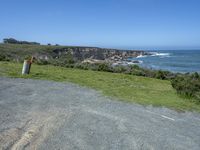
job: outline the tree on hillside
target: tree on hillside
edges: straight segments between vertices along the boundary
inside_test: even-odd
[[[3,43],[10,44],[25,44],[36,45],[40,45],[40,43],[34,42],[23,41],[19,41],[13,38],[5,38],[4,40],[3,38]]]
[[[18,41],[16,39],[12,38],[7,38],[3,39],[3,42],[6,43],[16,44]]]

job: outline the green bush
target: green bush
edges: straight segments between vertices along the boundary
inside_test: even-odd
[[[157,71],[148,69],[144,69],[143,71],[144,71],[146,77],[155,78],[156,78],[156,75]]]
[[[9,61],[9,57],[8,59],[7,56],[3,54],[0,54],[0,61]]]
[[[141,68],[137,65],[130,65],[129,67],[133,70],[137,69],[136,70],[140,69]]]
[[[87,63],[76,63],[75,65],[74,63],[74,68],[83,69],[83,70],[87,70],[91,69],[92,71],[91,64]]]
[[[171,81],[172,87],[176,89],[177,93],[183,95],[187,97],[194,97],[199,103],[200,101],[200,77],[198,73],[194,73],[192,74],[178,75],[173,79]]]
[[[39,65],[46,65],[50,64],[50,62],[46,60],[40,59],[36,60],[33,62]]]
[[[141,76],[146,76],[145,72],[142,70],[138,70],[140,69],[136,70],[132,70],[131,73],[132,75]]]
[[[162,79],[162,80],[166,79],[165,73],[163,71],[159,70],[159,72],[158,70],[155,76],[157,79]]]
[[[127,67],[123,66],[114,66],[113,68],[113,72],[118,73],[125,73],[127,71]]]
[[[4,61],[6,57],[5,56],[5,55],[0,54],[0,61]]]
[[[98,69],[96,70],[101,71],[112,72],[111,67],[111,65],[107,63],[102,63],[98,64],[96,64],[98,67]]]

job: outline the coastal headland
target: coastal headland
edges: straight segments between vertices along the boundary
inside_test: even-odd
[[[69,46],[39,45],[18,44],[0,44],[1,58],[9,59],[10,60],[19,62],[23,61],[25,57],[29,56],[33,56],[38,60],[46,61],[53,60],[57,60],[61,59],[66,56],[67,57],[71,56],[69,57],[73,58],[73,61],[80,62],[96,63],[97,62],[105,62],[114,63],[119,62],[119,63],[128,59],[129,58],[133,58],[138,56],[149,55],[150,55],[150,53],[145,51],[139,50],[127,50],[113,49],[105,48],[91,47],[73,46]],[[136,61],[132,62],[135,63],[139,63]]]

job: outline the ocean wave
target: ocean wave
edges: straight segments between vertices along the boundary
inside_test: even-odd
[[[136,61],[133,60],[134,61],[128,63],[131,63],[136,64],[143,63],[143,61],[141,60],[134,60]]]
[[[140,60],[139,59],[139,63],[142,64],[144,62]]]
[[[155,56],[168,57],[172,54],[169,53],[165,53],[155,52],[150,52],[151,56]]]
[[[140,55],[135,58],[143,58],[148,56],[146,55]]]
[[[124,64],[133,65],[138,64],[142,64],[144,62],[140,60],[137,61],[139,62],[124,62]]]
[[[112,62],[112,66],[121,66],[134,65],[141,64],[144,62],[140,60],[136,60],[134,61],[121,61],[113,63]]]

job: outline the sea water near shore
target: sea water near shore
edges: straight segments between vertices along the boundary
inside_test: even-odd
[[[132,58],[130,59],[137,60],[141,63],[139,65],[143,67],[159,70],[159,69],[164,70],[166,70],[174,72],[180,72],[184,73],[189,72],[200,72],[200,50],[162,50],[158,51],[149,51],[152,55],[143,56],[139,56],[136,58]]]

